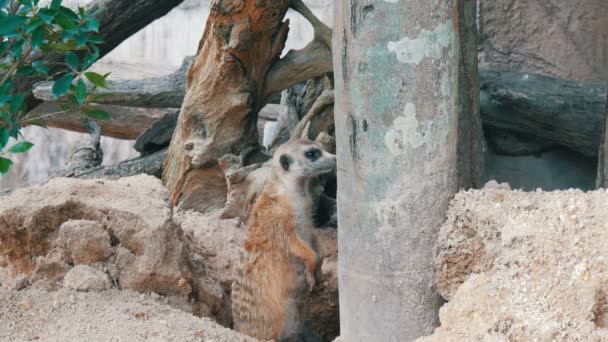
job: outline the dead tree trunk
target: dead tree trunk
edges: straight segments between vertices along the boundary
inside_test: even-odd
[[[597,188],[608,188],[608,171],[606,167],[608,164],[607,156],[608,146],[608,140],[606,136],[608,131],[608,90],[605,97],[607,97],[604,123],[603,128],[602,138],[599,150],[598,161],[597,181],[596,182]]]
[[[368,1],[358,0],[336,1],[334,36],[334,71],[336,88],[336,128],[338,167],[339,270],[341,333],[345,341],[411,341],[420,336],[431,333],[438,322],[438,309],[441,301],[434,288],[433,250],[439,227],[443,221],[450,200],[459,186],[467,187],[478,183],[480,142],[477,109],[469,107],[478,103],[477,91],[469,92],[465,101],[459,99],[467,88],[476,90],[475,69],[475,0],[441,1],[437,0]],[[463,166],[458,163],[459,154],[465,155],[468,164]],[[471,129],[465,122],[476,122]]]
[[[272,95],[294,84],[331,71],[330,47],[330,31],[298,0],[255,1],[237,0],[214,0],[197,55],[188,72],[186,94],[164,166],[163,181],[172,194],[174,203],[182,208],[197,209],[203,211],[223,207],[226,189],[224,180],[219,171],[217,159],[227,154],[241,155],[247,164],[258,147],[256,125],[258,113]],[[316,33],[315,40],[307,47],[299,51],[291,51],[284,58],[280,58],[288,32],[288,22],[282,21],[289,6],[298,11],[312,23]]]

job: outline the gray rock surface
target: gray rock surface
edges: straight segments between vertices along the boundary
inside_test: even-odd
[[[480,68],[502,69],[532,72],[580,81],[605,81],[608,77],[608,31],[605,26],[608,15],[608,2],[604,0],[584,0],[578,1],[554,0],[531,1],[527,0],[481,0],[479,24],[480,32]]]

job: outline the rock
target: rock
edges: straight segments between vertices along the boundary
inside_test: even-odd
[[[25,288],[29,285],[29,280],[27,276],[23,274],[19,274],[14,280],[14,284],[13,289],[17,291],[21,290]]]
[[[588,192],[577,190],[546,192],[530,192],[514,191],[498,186],[490,186],[480,190],[471,190],[457,194],[451,205],[446,222],[441,228],[436,251],[437,284],[438,292],[451,301],[440,309],[441,325],[432,336],[416,340],[420,342],[447,341],[608,341],[608,254],[608,193],[603,190]]]
[[[32,282],[55,284],[60,283],[70,267],[64,260],[66,256],[75,263],[104,262],[104,266],[121,288],[144,293],[154,292],[162,295],[203,301],[214,316],[227,318],[224,294],[219,283],[207,275],[205,265],[193,262],[190,249],[182,230],[174,221],[168,191],[162,186],[161,181],[151,176],[141,175],[112,181],[71,179],[63,178],[54,179],[45,184],[17,190],[0,201],[0,255],[6,255],[7,266],[13,274],[23,273],[31,277]],[[108,251],[109,240],[112,246]]]
[[[526,0],[480,0],[479,36],[481,53],[479,59],[481,68],[503,69],[542,73],[542,74],[581,81],[605,81],[608,77],[608,38],[605,19],[608,15],[608,6],[605,0],[584,0],[573,2],[565,0],[528,1]]]
[[[109,257],[113,252],[110,243],[110,236],[99,222],[82,220],[70,220],[62,224],[59,229],[59,235],[57,242],[64,252],[64,259],[67,263],[74,264],[91,264],[102,261]]]
[[[147,155],[169,146],[170,141],[176,126],[179,110],[177,109],[166,114],[155,122],[138,136],[135,143],[134,148],[143,155]]]
[[[103,272],[90,266],[84,265],[78,265],[73,268],[65,275],[64,282],[64,287],[79,291],[97,291],[106,290],[111,288],[111,283],[109,277]]]

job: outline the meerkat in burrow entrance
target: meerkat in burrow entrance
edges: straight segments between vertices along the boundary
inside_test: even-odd
[[[280,340],[292,338],[300,331],[303,318],[300,314],[296,295],[307,290],[311,292],[315,284],[314,274],[317,263],[317,254],[313,248],[312,199],[309,184],[312,178],[331,171],[336,167],[336,156],[323,150],[321,146],[308,140],[301,139],[288,142],[277,149],[272,162],[272,176],[267,182],[253,207],[248,226],[248,233],[244,248],[243,262],[237,278],[233,283],[232,296],[232,306],[235,330],[262,340]]]

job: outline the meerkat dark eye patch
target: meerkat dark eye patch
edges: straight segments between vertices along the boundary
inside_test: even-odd
[[[291,157],[286,154],[284,154],[280,156],[280,163],[282,167],[285,171],[288,171],[292,162],[292,161]]]
[[[321,151],[318,149],[314,148],[305,152],[305,157],[310,160],[313,161],[317,160],[321,155]]]

